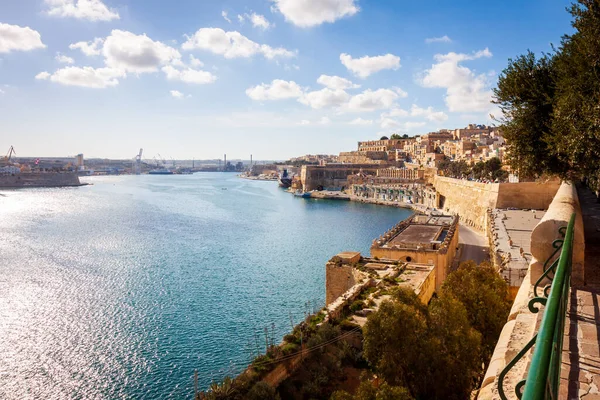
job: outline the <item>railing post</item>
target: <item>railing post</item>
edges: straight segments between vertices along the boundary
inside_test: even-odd
[[[562,347],[562,342],[570,282],[575,215],[572,213],[566,233],[558,264],[547,300],[541,324],[539,329],[522,399],[527,400],[541,400],[549,398],[557,398],[560,379],[560,371]]]

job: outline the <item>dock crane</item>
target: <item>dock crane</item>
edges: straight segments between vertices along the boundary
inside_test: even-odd
[[[134,163],[135,161],[134,168],[134,172],[136,175],[140,175],[141,173],[141,167],[143,150],[144,149],[140,148],[139,154],[135,156]]]
[[[6,156],[4,157],[3,162],[4,164],[9,165],[10,163],[11,157],[14,155],[16,155],[16,153],[13,146],[11,145]]]

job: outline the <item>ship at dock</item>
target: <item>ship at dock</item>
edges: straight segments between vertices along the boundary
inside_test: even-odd
[[[166,168],[158,168],[148,172],[148,174],[153,175],[171,175],[175,174],[170,170]]]
[[[287,188],[291,187],[292,183],[292,178],[288,173],[287,169],[284,169],[278,178],[279,186],[283,188]]]

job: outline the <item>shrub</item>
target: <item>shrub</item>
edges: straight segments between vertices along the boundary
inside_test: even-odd
[[[358,311],[364,308],[365,304],[363,300],[356,300],[350,305],[350,309],[353,313],[354,312]]]

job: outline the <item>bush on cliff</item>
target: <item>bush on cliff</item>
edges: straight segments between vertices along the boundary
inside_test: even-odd
[[[508,286],[492,265],[485,262],[479,265],[472,261],[462,263],[457,270],[449,274],[442,287],[442,292],[449,294],[462,302],[466,310],[470,325],[482,335],[482,357],[485,364],[490,359],[502,329],[507,320],[511,305],[508,295]]]
[[[400,289],[395,292],[392,300],[383,302],[377,312],[369,316],[364,329],[364,348],[365,356],[378,375],[391,385],[395,386],[406,387],[415,398],[440,399],[467,399],[473,387],[474,379],[481,370],[480,345],[481,335],[470,326],[465,307],[461,302],[449,294],[442,294],[439,298],[432,300],[429,307],[423,306],[411,290]]]
[[[403,387],[391,386],[384,382],[376,388],[369,380],[363,379],[355,395],[352,395],[345,391],[337,391],[332,394],[331,400],[412,400],[414,399],[406,388]]]

